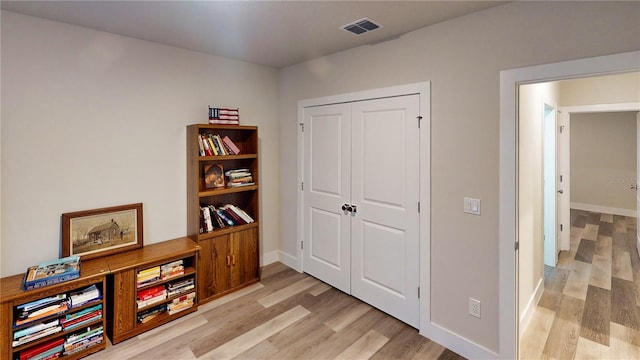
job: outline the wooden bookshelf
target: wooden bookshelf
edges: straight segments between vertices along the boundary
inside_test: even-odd
[[[201,246],[198,263],[198,297],[201,304],[256,282],[260,280],[259,253],[259,175],[258,128],[254,126],[218,125],[195,124],[187,126],[187,235]],[[201,231],[201,206],[222,206],[232,204],[247,212],[254,219],[253,223],[216,228],[209,232]],[[254,185],[206,189],[204,181],[204,165],[219,164],[223,166],[224,171],[245,168],[250,170]],[[200,156],[198,136],[202,134],[216,134],[222,137],[227,136],[241,149],[239,155]]]
[[[171,315],[165,310],[147,322],[143,323],[138,320],[138,316],[145,311],[156,306],[165,306],[180,296],[169,296],[152,305],[138,308],[137,297],[138,291],[160,285],[164,286],[181,280],[192,279],[196,288],[182,295],[197,291],[197,266],[199,246],[190,238],[184,237],[144,246],[141,248],[109,256],[104,259],[109,266],[112,275],[109,279],[108,289],[112,292],[108,298],[107,309],[111,315],[107,322],[107,332],[113,344],[120,342],[197,310],[198,306],[198,298],[196,294],[193,306]],[[170,263],[177,260],[182,260],[184,269],[182,274],[166,279],[160,279],[143,286],[137,286],[137,272]]]
[[[109,267],[103,258],[81,261],[81,270],[79,278],[31,290],[23,290],[23,283],[24,275],[20,274],[0,279],[0,359],[13,359],[19,356],[20,352],[29,350],[48,341],[67,337],[77,332],[80,328],[65,330],[16,346],[12,346],[14,332],[51,320],[62,319],[67,315],[75,313],[91,306],[102,305],[102,318],[85,324],[82,328],[89,326],[102,326],[103,335],[101,341],[73,354],[63,354],[62,359],[77,359],[106,348],[106,321],[108,314],[105,304],[106,290],[106,276],[109,272]],[[73,307],[59,313],[32,321],[28,323],[15,326],[17,306],[48,297],[84,289],[93,285],[96,286],[102,294],[102,298],[77,307]]]

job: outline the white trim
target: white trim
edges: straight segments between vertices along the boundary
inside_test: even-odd
[[[436,323],[430,323],[428,332],[420,331],[420,334],[445,347],[468,359],[500,359],[499,355],[493,351],[466,338],[462,335],[453,332],[443,327]]]
[[[514,244],[517,240],[517,140],[517,99],[518,85],[528,83],[542,82],[604,74],[609,74],[636,71],[640,70],[640,51],[625,53],[571,61],[500,71],[500,127],[499,226],[499,283],[500,287],[499,352],[501,359],[515,359],[517,355],[518,341],[517,293],[516,280],[517,253],[514,249]]]
[[[261,262],[262,266],[265,266],[276,262],[280,262],[296,271],[297,263],[296,257],[283,252],[284,251],[276,250],[264,254],[261,258]]]
[[[609,207],[598,205],[579,203],[575,202],[571,202],[571,209],[581,210],[616,215],[632,217],[636,217],[637,213],[635,209],[628,209]]]
[[[521,337],[526,330],[535,312],[536,307],[544,291],[544,278],[540,278],[538,283],[534,292],[528,302],[519,321],[520,321],[519,333]]]
[[[630,103],[623,103],[601,104],[588,105],[566,106],[562,107],[562,110],[570,114],[575,113],[586,113],[609,112],[617,112],[636,111],[640,111],[640,102],[632,102]]]

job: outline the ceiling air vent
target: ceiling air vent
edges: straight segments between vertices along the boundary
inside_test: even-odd
[[[382,27],[381,25],[376,23],[371,19],[365,17],[365,18],[360,19],[342,26],[340,28],[350,32],[357,35],[360,35],[365,33]]]

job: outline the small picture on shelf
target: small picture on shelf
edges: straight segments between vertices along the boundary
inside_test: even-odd
[[[225,182],[223,166],[220,164],[209,164],[203,166],[204,176],[205,188],[209,189],[225,187]]]

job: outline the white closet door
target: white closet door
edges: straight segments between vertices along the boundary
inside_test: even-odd
[[[350,167],[351,151],[351,104],[339,104],[305,108],[304,113],[304,168],[303,210],[304,246],[303,251],[304,271],[346,293],[350,293],[350,219],[342,209],[342,205],[350,201],[351,171]]]
[[[419,327],[419,301],[418,297],[419,275],[419,216],[418,211],[419,189],[419,133],[418,129],[419,94],[352,103],[352,181],[351,202],[357,207],[352,216],[351,259],[352,263],[351,294],[414,327]]]

